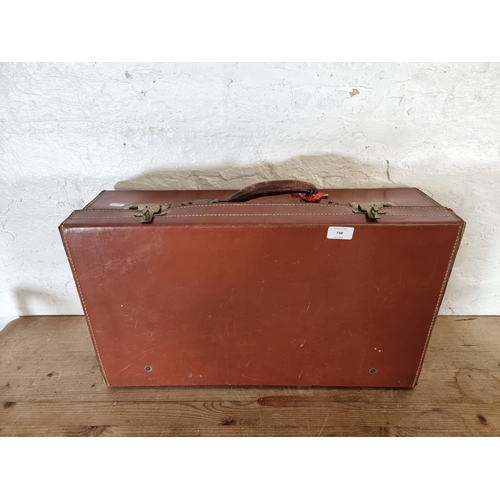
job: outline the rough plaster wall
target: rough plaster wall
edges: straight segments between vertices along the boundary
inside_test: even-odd
[[[445,314],[500,314],[500,196],[500,64],[96,64],[0,64],[0,155],[1,169],[0,316],[36,314],[82,314],[81,307],[56,226],[73,210],[82,207],[103,189],[145,188],[168,189],[237,188],[259,180],[298,177],[325,187],[417,186],[467,220],[467,228],[441,311]]]

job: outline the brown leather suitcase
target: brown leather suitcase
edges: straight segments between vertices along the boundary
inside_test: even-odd
[[[211,385],[246,385],[412,387],[417,383],[428,342],[466,223],[453,213],[415,188],[369,189],[337,189],[320,192],[311,184],[299,181],[263,182],[238,191],[104,191],[84,209],[75,211],[59,228],[73,272],[104,380],[109,386]]]

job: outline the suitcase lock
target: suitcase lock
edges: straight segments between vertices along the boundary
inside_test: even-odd
[[[141,223],[150,223],[155,216],[162,216],[166,214],[171,205],[170,203],[165,203],[161,204],[130,204],[128,208],[131,210],[140,210],[133,215],[137,217],[142,217]]]
[[[353,213],[361,213],[366,215],[370,219],[380,219],[380,215],[386,213],[385,210],[380,210],[386,207],[390,207],[395,205],[390,202],[352,202],[349,204],[353,209]]]

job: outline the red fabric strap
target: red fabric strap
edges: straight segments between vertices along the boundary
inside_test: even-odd
[[[319,202],[325,195],[326,194],[322,192],[318,192],[315,194],[310,196],[298,193],[291,194],[292,197],[296,197],[301,199],[302,201],[307,202]]]

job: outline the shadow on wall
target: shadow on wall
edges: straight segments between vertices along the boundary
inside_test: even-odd
[[[22,287],[14,289],[13,293],[15,297],[19,316],[25,316],[40,315],[40,311],[50,311],[54,308],[61,307],[65,310],[65,301],[67,306],[71,305],[72,301],[71,298],[56,297],[41,289]],[[55,313],[47,312],[47,314],[53,314]]]
[[[322,189],[367,187],[406,187],[395,183],[390,179],[390,168],[387,160],[377,164],[364,163],[354,158],[335,154],[318,154],[320,155],[297,156],[281,162],[272,162],[265,161],[259,164],[245,166],[227,163],[217,166],[211,166],[195,169],[187,167],[156,169],[126,180],[118,182],[115,186],[115,190],[179,190],[220,189],[239,189],[254,183],[267,180],[298,179],[314,183],[317,187]]]
[[[280,162],[272,162],[264,161],[258,164],[246,165],[231,163],[194,168],[188,166],[159,168],[116,183],[115,190],[189,190],[212,189],[239,189],[256,182],[268,180],[276,180],[294,178],[312,182],[319,188],[380,187],[401,187],[390,180],[389,166],[384,159],[379,163],[366,163],[354,158],[337,154],[319,154],[293,157]],[[24,316],[47,314],[65,314],[65,311],[72,311],[71,314],[84,314],[74,310],[78,301],[74,295],[54,295],[40,288],[21,285],[12,291],[17,305],[17,315]]]

